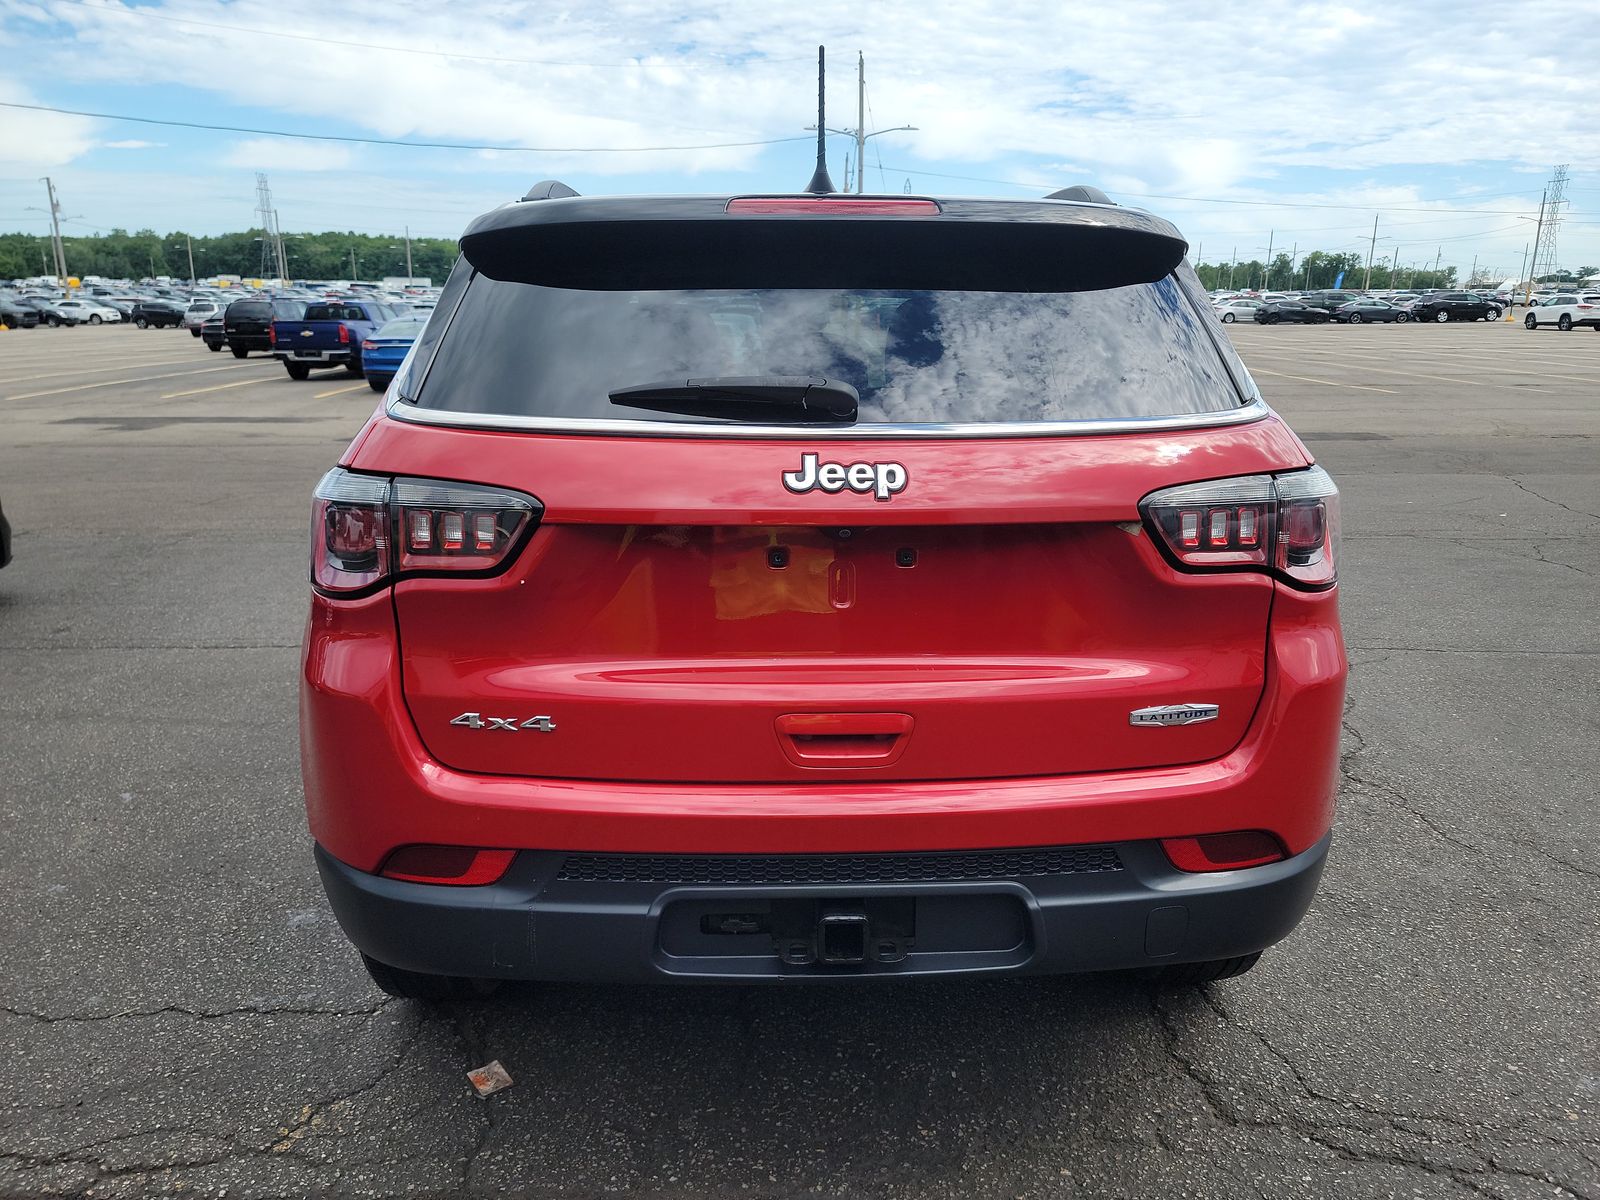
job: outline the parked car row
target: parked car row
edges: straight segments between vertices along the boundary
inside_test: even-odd
[[[1505,309],[1501,304],[1474,293],[1462,291],[1444,291],[1418,295],[1402,293],[1374,295],[1336,290],[1326,290],[1293,294],[1265,293],[1259,296],[1228,295],[1214,300],[1214,309],[1221,323],[1229,324],[1248,319],[1260,324],[1295,323],[1388,323],[1472,321],[1499,321]]]
[[[239,359],[253,352],[269,352],[282,363],[291,380],[307,380],[313,370],[339,368],[366,379],[373,391],[385,391],[427,319],[427,309],[412,311],[408,305],[349,299],[307,303],[297,300],[258,296],[241,299],[221,310],[194,305],[183,319],[213,353],[227,348]]]

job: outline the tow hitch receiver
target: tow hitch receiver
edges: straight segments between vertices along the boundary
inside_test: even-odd
[[[825,964],[859,964],[867,959],[869,927],[866,912],[835,909],[824,912],[820,919],[816,941],[818,959]]]
[[[912,899],[888,898],[861,901],[774,903],[772,936],[780,959],[791,966],[842,966],[897,963],[906,957],[914,936],[915,903]]]

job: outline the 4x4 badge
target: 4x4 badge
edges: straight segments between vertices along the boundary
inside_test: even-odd
[[[1133,710],[1129,715],[1130,725],[1148,727],[1182,726],[1218,719],[1219,705],[1212,703],[1191,703],[1154,706]]]
[[[803,453],[799,470],[781,473],[784,488],[797,495],[820,489],[827,493],[837,493],[847,488],[855,492],[872,494],[877,501],[884,502],[905,489],[909,480],[909,472],[905,466],[896,462],[874,463],[858,462],[847,465],[834,462],[820,463],[818,453]]]
[[[523,730],[530,730],[546,733],[554,732],[556,725],[551,716],[543,715],[528,718],[487,716],[474,712],[466,712],[452,719],[448,724],[474,729],[498,730],[512,732]]]

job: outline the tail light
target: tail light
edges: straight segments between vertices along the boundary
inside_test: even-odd
[[[1152,493],[1141,501],[1140,510],[1166,556],[1181,569],[1200,572],[1250,570],[1270,573],[1300,588],[1320,591],[1335,584],[1339,529],[1338,491],[1330,476],[1320,466],[1283,474],[1247,476],[1177,486]]]
[[[488,849],[446,845],[411,845],[399,848],[387,857],[380,872],[383,877],[405,881],[458,886],[480,886],[496,882],[506,873],[515,857],[514,850]]]
[[[356,474],[336,467],[316,487],[313,501],[311,573],[313,585],[326,594],[346,597],[361,594],[408,575],[487,576],[501,570],[543,514],[542,504],[530,496],[503,489],[444,481]]]
[[[348,345],[351,339],[349,327],[341,323],[339,326],[339,343]]]
[[[275,347],[276,341],[276,334],[275,323],[269,325],[268,331],[269,345]]]
[[[927,199],[879,198],[854,198],[745,197],[728,200],[724,211],[730,214],[775,215],[916,216],[935,216],[942,212],[937,202]]]
[[[1188,837],[1162,839],[1163,849],[1174,866],[1185,872],[1208,872],[1241,869],[1283,860],[1286,856],[1282,845],[1275,836],[1264,831],[1241,831]]]
[[[376,348],[376,344],[370,340],[363,340],[361,344],[361,348],[364,353],[372,350]]]

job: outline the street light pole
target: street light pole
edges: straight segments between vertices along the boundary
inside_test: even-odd
[[[856,182],[856,193],[861,194],[864,189],[864,156],[866,136],[865,129],[865,95],[864,54],[858,51],[858,124],[856,130],[856,157],[857,161]]]
[[[409,228],[407,224],[405,227],[405,239],[407,282],[408,286],[413,285],[413,270],[411,244],[411,240],[409,236]]]
[[[1371,272],[1379,215],[1375,212],[1373,229],[1369,245],[1369,251],[1363,287],[1363,291],[1370,289]]]
[[[196,283],[196,279],[192,248],[192,237],[186,234],[186,243],[189,267],[190,269],[190,282],[192,288]]]
[[[43,177],[42,181],[46,183],[49,202],[49,211],[52,223],[52,240],[59,286],[65,287],[67,278],[63,244],[59,227],[59,203],[54,192],[53,183],[50,177]]]

